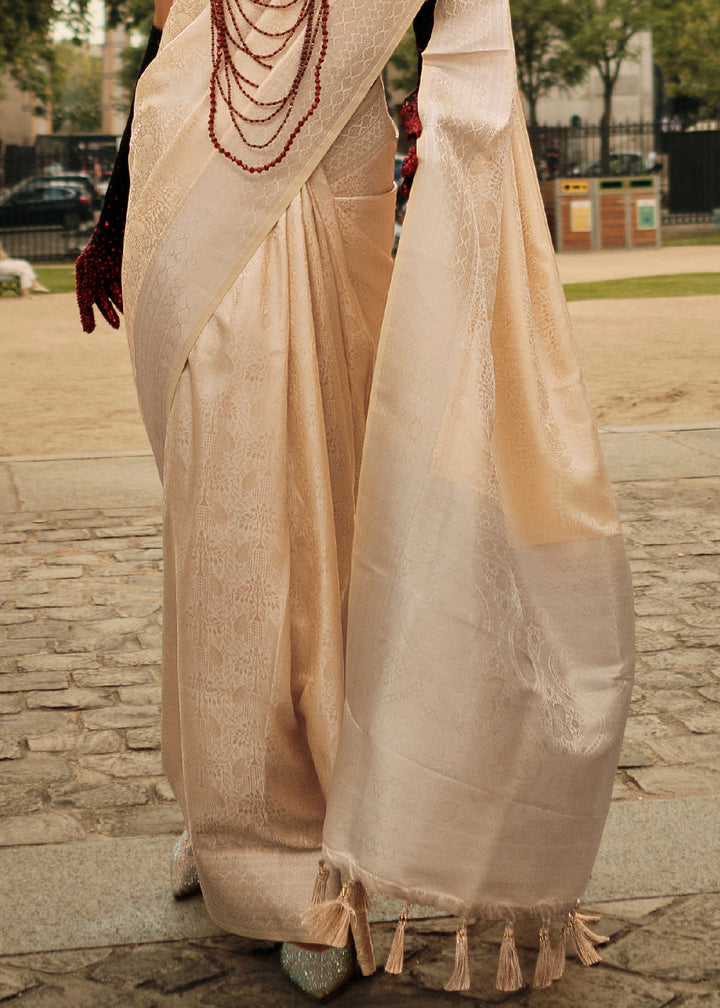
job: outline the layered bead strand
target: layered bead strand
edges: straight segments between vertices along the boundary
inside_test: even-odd
[[[209,136],[215,148],[237,166],[250,173],[266,171],[283,161],[303,127],[318,106],[321,92],[321,69],[327,52],[329,0],[293,0],[273,4],[268,0],[211,0],[211,17],[212,70],[210,88]],[[302,41],[296,70],[288,91],[278,98],[263,101],[259,96],[259,89],[276,63],[302,33]],[[237,135],[247,151],[266,151],[277,143],[279,151],[263,163],[251,164],[247,154],[242,157],[226,148],[218,138],[216,124],[218,109],[221,104],[226,107]],[[260,25],[267,10],[287,13],[292,22],[278,31],[267,31]],[[294,107],[307,72],[313,72],[314,82],[310,104],[298,115]],[[258,68],[257,79],[251,79],[238,68],[235,58],[237,54],[248,58]],[[250,44],[250,37],[262,40],[265,51],[256,51]],[[239,96],[244,99],[245,109],[238,108]]]

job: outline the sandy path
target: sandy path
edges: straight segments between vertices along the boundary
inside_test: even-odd
[[[561,253],[556,256],[562,283],[586,282],[637,277],[693,273],[720,272],[720,245],[670,246],[660,248],[578,253]]]
[[[0,455],[24,455],[148,451],[149,445],[140,419],[124,331],[116,332],[102,322],[91,336],[84,334],[80,326],[74,294],[58,294],[19,298],[0,298]]]
[[[81,333],[73,294],[23,298],[2,297],[0,303],[0,455],[51,455],[145,451],[149,445],[139,415],[125,337],[103,323],[91,337]],[[696,298],[577,302],[569,306],[597,420],[602,425],[666,424],[720,421],[720,296]]]
[[[597,422],[603,426],[720,422],[720,296],[576,302],[569,305],[577,342]]]

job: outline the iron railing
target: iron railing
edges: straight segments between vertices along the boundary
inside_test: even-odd
[[[720,130],[702,130],[692,127],[685,129],[670,123],[612,123],[609,128],[609,157],[607,165],[603,165],[601,156],[602,138],[600,125],[580,124],[529,127],[529,134],[539,178],[544,181],[559,177],[598,177],[602,175],[633,175],[651,173],[658,175],[663,224],[713,222],[713,209],[720,207]]]
[[[600,125],[580,124],[529,127],[529,134],[539,178],[542,182],[558,177],[597,177],[607,170],[610,175],[656,174],[660,193],[663,224],[713,222],[713,211],[720,206],[720,130],[684,129],[673,123],[627,122],[612,124],[609,129],[609,158],[606,166],[601,162],[602,141]],[[111,171],[116,149],[116,138],[100,136],[40,137],[33,147],[7,147],[0,154],[0,194],[6,193],[14,186],[35,175],[50,174],[54,171],[85,172],[102,185]],[[73,259],[85,245],[93,224],[86,224],[79,230],[65,230],[59,227],[14,227],[0,229],[0,239],[7,255],[32,260]]]

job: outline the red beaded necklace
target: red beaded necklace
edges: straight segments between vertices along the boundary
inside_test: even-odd
[[[318,106],[321,91],[320,72],[326,55],[328,38],[327,24],[329,0],[320,0],[316,11],[317,0],[292,0],[274,3],[269,0],[211,0],[212,71],[210,85],[209,135],[216,149],[236,165],[250,173],[266,171],[282,161],[305,124]],[[275,100],[264,101],[257,98],[257,91],[274,64],[301,31],[303,36],[296,72],[287,94]],[[227,107],[232,122],[243,144],[252,151],[263,151],[275,144],[284,146],[267,163],[252,165],[225,148],[217,138],[215,121],[219,99]],[[314,59],[314,92],[310,106],[295,120],[293,112],[302,80]],[[293,9],[297,9],[297,15],[287,27],[273,32],[263,30],[258,23],[266,9],[286,12],[293,19]],[[263,72],[258,80],[252,80],[240,72],[233,59],[233,53],[246,54]],[[251,33],[267,42],[267,52],[256,52],[249,46],[248,37]],[[237,90],[247,101],[246,112],[240,111],[234,103]]]

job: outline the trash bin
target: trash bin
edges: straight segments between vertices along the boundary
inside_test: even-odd
[[[661,235],[657,179],[652,176],[629,176],[594,179],[559,179],[555,181],[555,213],[554,228],[555,246],[558,251],[586,251],[606,249],[630,249],[640,247],[660,247]]]

